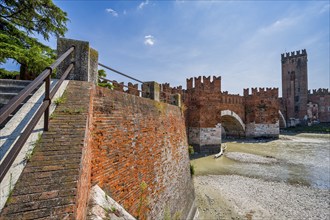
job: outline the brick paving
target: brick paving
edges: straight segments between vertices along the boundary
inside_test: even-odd
[[[81,182],[90,182],[89,180],[81,181],[81,179],[89,176],[88,171],[89,162],[83,161],[89,158],[86,155],[86,140],[85,136],[88,124],[88,116],[90,108],[90,94],[91,84],[84,82],[70,81],[65,94],[67,98],[63,104],[60,104],[53,114],[50,124],[49,131],[43,133],[40,143],[36,145],[33,155],[27,164],[3,210],[1,211],[0,219],[71,219],[83,214],[79,214],[77,210],[81,207],[81,202],[85,203],[88,201],[80,201],[77,199],[87,199],[86,192],[80,192],[87,186],[82,186]],[[81,165],[86,164],[87,168]]]

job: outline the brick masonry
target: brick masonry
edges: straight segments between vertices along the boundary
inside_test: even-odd
[[[283,113],[287,121],[291,118],[302,120],[305,116],[307,111],[307,101],[308,83],[307,52],[303,49],[302,51],[298,51],[289,53],[281,54],[282,80],[282,97],[284,106]]]
[[[316,90],[316,89],[308,92],[308,102],[313,106],[309,108],[307,112],[308,112],[308,119],[313,121],[314,117],[314,116],[318,116],[315,118],[321,122],[330,122],[330,91],[327,89],[320,89]],[[317,112],[313,112],[313,107],[316,103],[317,108]]]
[[[88,133],[89,119],[89,110],[91,83],[71,81],[70,82],[64,95],[68,98],[66,102],[58,106],[53,114],[48,132],[44,132],[40,143],[36,145],[34,152],[30,160],[27,164],[4,208],[1,213],[0,219],[35,219],[39,218],[58,219],[84,219],[89,191],[90,175],[90,149],[88,149],[89,134]]]
[[[194,190],[189,169],[188,145],[187,141],[184,118],[180,109],[176,106],[166,104],[124,93],[97,87],[94,103],[94,121],[92,149],[93,153],[92,166],[92,185],[97,184],[109,195],[125,208],[130,214],[141,219],[163,219],[166,210],[170,210],[172,216],[176,213],[181,215],[182,220],[186,218],[192,206],[194,199]],[[141,187],[146,182],[145,189]]]
[[[222,137],[230,136],[239,137],[258,137],[263,136],[278,137],[279,133],[279,111],[278,88],[253,88],[251,94],[249,94],[249,89],[243,89],[244,95],[230,94],[226,91],[221,91],[221,77],[210,77],[200,76],[187,79],[187,88],[185,91],[181,86],[173,88],[167,83],[161,85],[161,90],[170,94],[180,93],[182,100],[187,109],[185,114],[187,131],[189,139],[189,144],[193,145],[198,152],[208,150],[213,154],[220,146]],[[270,134],[266,134],[259,129],[266,127],[263,125],[269,125],[266,130]],[[246,123],[251,125],[246,130]],[[164,95],[163,99],[169,98]]]
[[[246,127],[246,137],[279,137],[279,109],[278,88],[262,88],[258,89],[253,87],[251,95],[249,94],[249,90],[247,89],[244,90],[244,97],[246,112],[246,121],[245,119]]]

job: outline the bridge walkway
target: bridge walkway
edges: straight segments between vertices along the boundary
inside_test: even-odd
[[[64,96],[67,97],[65,101],[57,107],[55,111],[51,117],[49,131],[44,132],[40,140],[36,144],[33,154],[30,158],[26,158],[27,164],[24,170],[7,201],[6,205],[1,212],[0,219],[41,219],[45,218],[60,219],[69,219],[76,218],[84,214],[79,212],[84,209],[87,203],[87,193],[89,186],[82,185],[90,180],[83,181],[89,171],[82,169],[81,163],[89,159],[84,157],[86,154],[86,141],[85,134],[88,123],[91,83],[84,82],[70,81]]]

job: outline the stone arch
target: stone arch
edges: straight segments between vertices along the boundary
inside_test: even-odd
[[[245,125],[240,116],[235,113],[234,111],[228,110],[222,110],[221,113],[221,123],[223,130],[222,130],[225,135],[228,136],[236,136],[240,137],[245,136]]]
[[[280,128],[286,128],[287,126],[286,120],[285,119],[281,111],[279,109],[279,122]]]

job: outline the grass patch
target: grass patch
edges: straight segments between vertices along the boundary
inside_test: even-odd
[[[66,98],[63,94],[62,96],[57,98],[54,100],[54,104],[57,106],[61,104],[64,104],[66,102]]]
[[[66,108],[61,111],[64,113],[68,113],[66,114],[75,115],[80,114],[85,110],[82,108],[76,108],[74,109]]]
[[[38,133],[38,136],[36,141],[32,144],[32,148],[27,152],[23,160],[26,163],[30,161],[35,151],[35,148],[38,146],[40,146],[41,142],[42,133]]]

